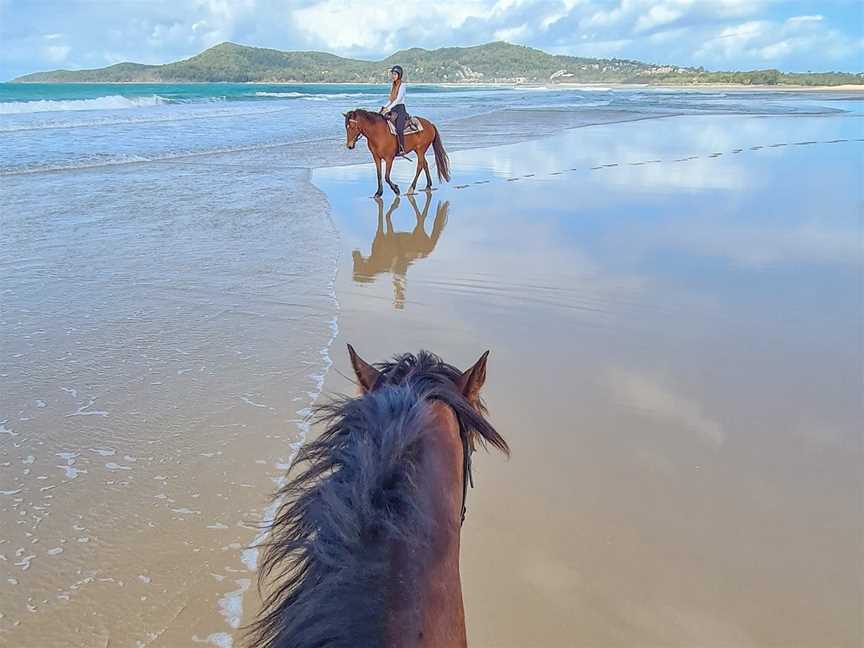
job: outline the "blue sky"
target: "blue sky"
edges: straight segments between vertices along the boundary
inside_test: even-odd
[[[365,58],[382,58],[401,48],[480,44],[494,40],[505,40],[559,53],[587,56],[633,58],[650,62],[703,66],[708,69],[745,69],[774,67],[788,71],[827,70],[864,71],[864,3],[859,0],[423,0],[153,0],[0,0],[0,78],[6,79],[32,71],[98,67],[122,61],[162,63],[185,58],[222,41],[285,49],[312,49]]]

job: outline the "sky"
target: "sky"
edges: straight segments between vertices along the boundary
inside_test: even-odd
[[[864,2],[858,0],[423,0],[79,0],[0,0],[0,80],[35,71],[100,67],[123,61],[163,63],[186,58],[222,41],[287,50],[320,50],[357,58],[380,59],[402,48],[474,45],[501,39],[551,52],[578,56],[629,58],[655,63],[704,67],[709,70],[775,68],[785,71],[864,71]]]

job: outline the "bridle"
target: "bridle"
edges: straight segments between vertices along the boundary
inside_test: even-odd
[[[468,436],[460,420],[459,422],[460,432],[463,448],[463,477],[462,500],[460,526],[464,525],[464,523],[467,513],[467,494],[469,486],[474,487],[472,471],[472,465],[471,456],[475,450],[472,447]]]
[[[356,146],[357,142],[364,136],[363,132],[358,128],[358,133],[356,137],[352,142],[352,146]],[[348,123],[352,123],[356,125],[358,124],[358,120],[353,118],[352,118],[348,120]]]

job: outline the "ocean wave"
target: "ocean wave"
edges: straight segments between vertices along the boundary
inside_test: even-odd
[[[97,110],[112,110],[149,107],[170,103],[166,99],[157,95],[130,98],[119,95],[109,95],[90,99],[17,101],[9,102],[0,102],[0,114],[20,114],[46,112]]]
[[[291,92],[282,92],[256,91],[253,96],[259,97],[278,98],[302,99],[319,101],[323,100],[361,97],[368,96],[373,96],[372,93],[313,93]]]
[[[175,151],[143,155],[139,154],[115,154],[91,155],[66,162],[7,166],[0,166],[0,177],[18,176],[50,172],[59,172],[92,169],[145,163],[181,161],[186,159],[237,153],[260,151],[290,146],[314,145],[321,142],[340,138],[325,137],[300,140],[263,143],[196,150]]]
[[[272,114],[290,109],[284,106],[276,107],[271,105],[267,107],[257,107],[249,101],[232,107],[232,102],[190,102],[172,102],[168,105],[176,107],[181,106],[192,106],[197,110],[180,109],[172,111],[129,113],[122,115],[106,115],[74,117],[66,116],[46,117],[42,122],[32,118],[21,117],[21,121],[14,121],[10,118],[6,123],[0,125],[0,133],[13,132],[113,126],[132,124],[156,124],[196,120],[231,118]],[[219,103],[219,107],[207,108],[208,104]]]
[[[298,98],[308,96],[303,93],[295,92],[269,92],[259,91],[254,93],[254,96],[259,97],[287,98]]]

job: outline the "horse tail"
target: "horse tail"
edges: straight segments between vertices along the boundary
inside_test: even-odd
[[[450,182],[450,164],[448,155],[443,145],[438,129],[436,127],[435,132],[435,136],[432,143],[433,147],[437,172],[439,182]]]

